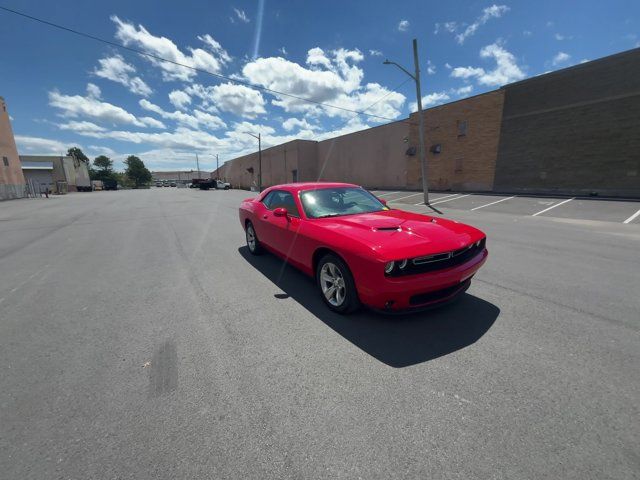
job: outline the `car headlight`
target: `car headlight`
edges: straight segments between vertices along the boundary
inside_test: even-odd
[[[405,259],[401,261],[398,264],[399,269],[404,270],[402,269],[406,268],[408,261],[409,260]]]
[[[395,261],[389,261],[385,266],[385,272],[386,274],[390,274],[393,270],[395,265]]]

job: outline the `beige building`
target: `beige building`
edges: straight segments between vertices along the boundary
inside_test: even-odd
[[[26,193],[25,178],[24,178],[7,108],[4,99],[0,96],[0,155],[1,159],[0,168],[0,200],[25,197]]]
[[[430,188],[435,190],[476,191],[489,191],[493,190],[505,91],[501,89],[432,108],[424,111],[424,134],[427,153],[428,176]],[[422,174],[418,154],[407,159],[407,189],[418,189],[422,187]],[[411,122],[409,139],[412,146],[418,146],[418,113],[413,113],[410,118]]]

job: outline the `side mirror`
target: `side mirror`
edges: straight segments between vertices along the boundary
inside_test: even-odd
[[[277,207],[279,208],[274,209],[273,214],[277,217],[285,217],[287,216],[287,212],[286,208],[281,207]]]
[[[383,205],[387,206],[387,201],[385,199],[381,198],[378,197],[378,199]]]

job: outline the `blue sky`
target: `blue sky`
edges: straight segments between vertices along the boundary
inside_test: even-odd
[[[300,2],[266,0],[223,2],[184,0],[180,2],[136,1],[83,2],[69,1],[2,0],[1,5],[154,54],[256,85],[357,111],[375,104],[366,112],[390,119],[406,118],[415,104],[415,90],[410,80],[396,89],[407,77],[394,67],[381,64],[386,57],[412,69],[411,39],[418,38],[425,105],[430,106],[495,89],[507,83],[640,46],[640,1],[478,1],[456,2],[414,1],[344,1]],[[61,154],[70,146],[78,145],[91,157],[104,153],[115,159],[117,168],[128,154],[138,154],[151,169],[194,169],[196,152],[207,170],[216,166],[212,154],[218,153],[222,161],[255,149],[255,140],[245,132],[261,132],[265,147],[295,138],[322,139],[388,122],[382,118],[368,117],[283,97],[120,50],[0,11],[0,42],[3,46],[0,94],[7,101],[20,154]]]

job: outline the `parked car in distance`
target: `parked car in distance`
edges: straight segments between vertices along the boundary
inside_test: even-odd
[[[104,187],[103,181],[99,180],[93,180],[92,183],[92,187],[94,191],[101,191],[105,188]]]
[[[268,188],[256,197],[245,199],[239,207],[239,219],[245,231],[247,248],[254,256],[266,249],[314,278],[322,299],[331,310],[341,313],[353,312],[362,304],[380,311],[397,313],[430,307],[450,302],[468,289],[472,277],[485,262],[488,256],[485,234],[476,228],[450,220],[389,208],[386,203],[361,187],[352,184],[319,182],[281,185]]]
[[[174,181],[170,182],[170,187],[176,187],[176,183],[177,182]]]
[[[228,183],[221,180],[215,180],[216,182],[216,188],[219,189],[229,190],[231,187],[232,186]]]
[[[156,187],[161,187],[163,186],[163,182],[161,181],[156,181],[155,184]]]

